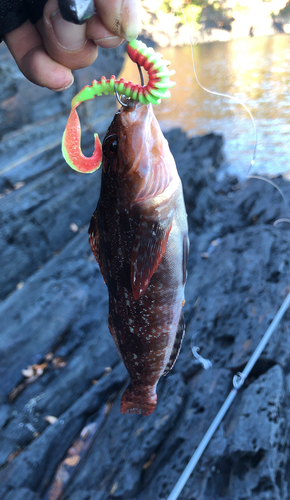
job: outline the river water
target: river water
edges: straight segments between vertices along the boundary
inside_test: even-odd
[[[214,42],[194,46],[194,55],[198,77],[202,85],[213,91],[229,94],[243,100],[250,109],[254,117],[258,133],[258,145],[256,161],[251,173],[275,175],[288,172],[290,175],[290,35],[278,35],[270,37],[245,38],[227,42]],[[255,136],[253,125],[249,116],[242,106],[228,99],[208,94],[198,86],[194,74],[190,47],[159,48],[164,58],[171,61],[170,69],[176,69],[176,74],[172,79],[178,84],[171,91],[172,97],[155,107],[155,113],[164,130],[179,126],[190,135],[204,134],[212,131],[224,133],[226,168],[231,172],[244,176],[247,172],[252,158]],[[140,81],[132,61],[127,60],[121,75],[135,82]]]

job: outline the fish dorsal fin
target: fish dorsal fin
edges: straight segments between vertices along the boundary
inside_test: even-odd
[[[164,255],[168,239],[172,225],[173,215],[173,209],[167,218],[155,220],[144,216],[141,217],[134,241],[131,263],[131,282],[134,299],[137,301],[146,289],[152,276],[156,271]]]
[[[100,251],[99,232],[98,223],[97,208],[91,219],[89,228],[88,232],[89,236],[89,243],[91,247],[93,253],[97,261],[105,283],[106,283],[105,272],[105,270],[103,262]]]
[[[164,376],[172,369],[174,365],[180,351],[181,346],[185,331],[185,325],[183,312],[181,312],[181,313],[176,333],[176,335],[169,361],[163,373]]]

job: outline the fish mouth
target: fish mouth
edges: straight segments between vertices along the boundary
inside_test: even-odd
[[[131,113],[135,111],[138,112],[142,109],[143,109],[143,113],[147,114],[150,108],[151,108],[153,112],[153,109],[151,104],[144,104],[137,100],[135,100],[131,98],[124,95],[122,95],[121,98],[122,105],[119,109],[117,113],[123,115],[121,114]]]
[[[116,117],[120,127],[126,131],[126,137],[129,133],[131,137],[132,136],[137,136],[137,134],[140,134],[140,139],[146,139],[146,135],[151,129],[151,123],[156,120],[153,109],[151,104],[144,104],[138,101],[134,100],[130,98],[124,97],[124,105],[120,107],[116,114]]]
[[[119,103],[122,104],[122,107],[127,108],[134,109],[136,105],[139,101],[135,100],[131,99],[133,98],[127,97],[126,95],[123,95],[119,96],[119,98],[116,96]]]

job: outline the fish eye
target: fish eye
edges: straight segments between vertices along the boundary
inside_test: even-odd
[[[118,147],[118,136],[115,134],[108,136],[103,143],[103,152],[105,156],[109,159],[114,157],[117,151]]]
[[[111,152],[115,153],[117,150],[118,143],[117,140],[115,140],[110,144],[110,148],[109,146]]]

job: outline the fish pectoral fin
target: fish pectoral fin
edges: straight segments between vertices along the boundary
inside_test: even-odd
[[[100,251],[99,232],[98,223],[97,208],[91,219],[89,228],[88,232],[89,236],[89,243],[91,247],[93,253],[97,261],[105,283],[106,283],[105,272],[105,270],[103,262]]]
[[[185,331],[185,325],[183,312],[181,312],[181,313],[176,333],[176,335],[173,347],[171,353],[169,361],[163,373],[164,376],[172,369],[174,365],[180,351],[181,346]]]
[[[172,225],[173,215],[173,210],[166,218],[157,220],[158,221],[145,217],[141,217],[140,222],[135,237],[133,248],[131,263],[131,282],[134,299],[137,300],[143,294],[147,287],[153,274],[155,273],[164,255],[168,239]]]
[[[182,262],[183,278],[183,285],[185,285],[187,274],[187,269],[189,253],[189,241],[188,234],[186,233],[183,238],[183,258]]]

